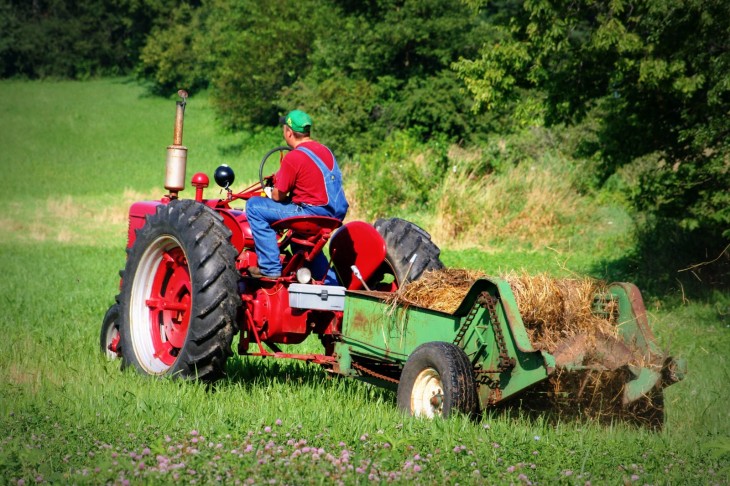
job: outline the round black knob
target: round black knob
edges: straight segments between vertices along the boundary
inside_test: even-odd
[[[229,188],[235,179],[235,175],[233,169],[225,164],[223,164],[216,169],[214,176],[216,183],[220,186],[226,189]]]

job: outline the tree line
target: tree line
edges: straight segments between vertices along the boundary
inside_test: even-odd
[[[295,105],[313,113],[318,131],[340,153],[356,161],[401,137],[430,147],[483,145],[492,137],[526,132],[537,127],[550,132],[565,154],[585,161],[585,170],[575,182],[581,191],[614,190],[645,219],[646,245],[688,247],[697,259],[719,254],[730,239],[730,2],[723,0],[573,0],[362,0],[237,0],[174,1],[170,0],[0,0],[0,76],[36,78],[134,74],[155,92],[166,95],[183,86],[194,92],[207,88],[221,121],[230,129],[250,129],[274,123],[280,113]],[[485,162],[474,168],[476,176],[500,170],[498,162]],[[437,176],[447,169],[439,159],[428,175]]]

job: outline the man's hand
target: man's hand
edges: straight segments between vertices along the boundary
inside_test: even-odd
[[[273,199],[272,193],[273,191],[273,187],[268,187],[268,186],[263,188],[263,191],[268,198]]]

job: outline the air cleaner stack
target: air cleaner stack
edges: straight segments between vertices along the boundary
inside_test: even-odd
[[[185,90],[179,90],[177,94],[181,97],[181,101],[176,101],[176,114],[174,130],[173,144],[167,147],[166,171],[165,182],[165,188],[170,191],[170,198],[177,198],[178,192],[183,190],[185,186],[185,179],[187,155],[187,148],[182,145],[184,113],[188,94]]]

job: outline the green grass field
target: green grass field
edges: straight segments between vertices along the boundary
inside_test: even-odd
[[[119,370],[119,362],[108,362],[99,352],[99,325],[119,286],[119,269],[124,265],[127,205],[140,198],[158,198],[163,192],[165,148],[172,140],[174,102],[145,96],[143,89],[122,79],[82,82],[0,82],[0,167],[2,174],[0,229],[0,484],[62,483],[313,484],[383,482],[433,484],[730,484],[730,296],[721,292],[680,306],[675,295],[649,301],[650,321],[663,348],[688,360],[689,373],[685,380],[665,390],[667,419],[664,431],[654,432],[621,424],[601,425],[579,420],[558,420],[553,413],[529,417],[514,409],[487,412],[476,422],[462,418],[428,421],[404,417],[396,410],[394,393],[355,381],[329,377],[319,367],[293,362],[234,357],[229,362],[229,377],[212,390],[193,382],[147,378]],[[184,143],[190,148],[188,179],[196,170],[211,173],[220,162],[233,166],[241,186],[255,179],[260,155],[280,142],[275,128],[250,136],[220,133],[204,95],[189,100]],[[518,253],[502,248],[486,251],[442,249],[447,266],[477,268],[490,272],[526,269],[558,275],[587,271],[593,264],[587,251],[572,255],[545,250]]]

